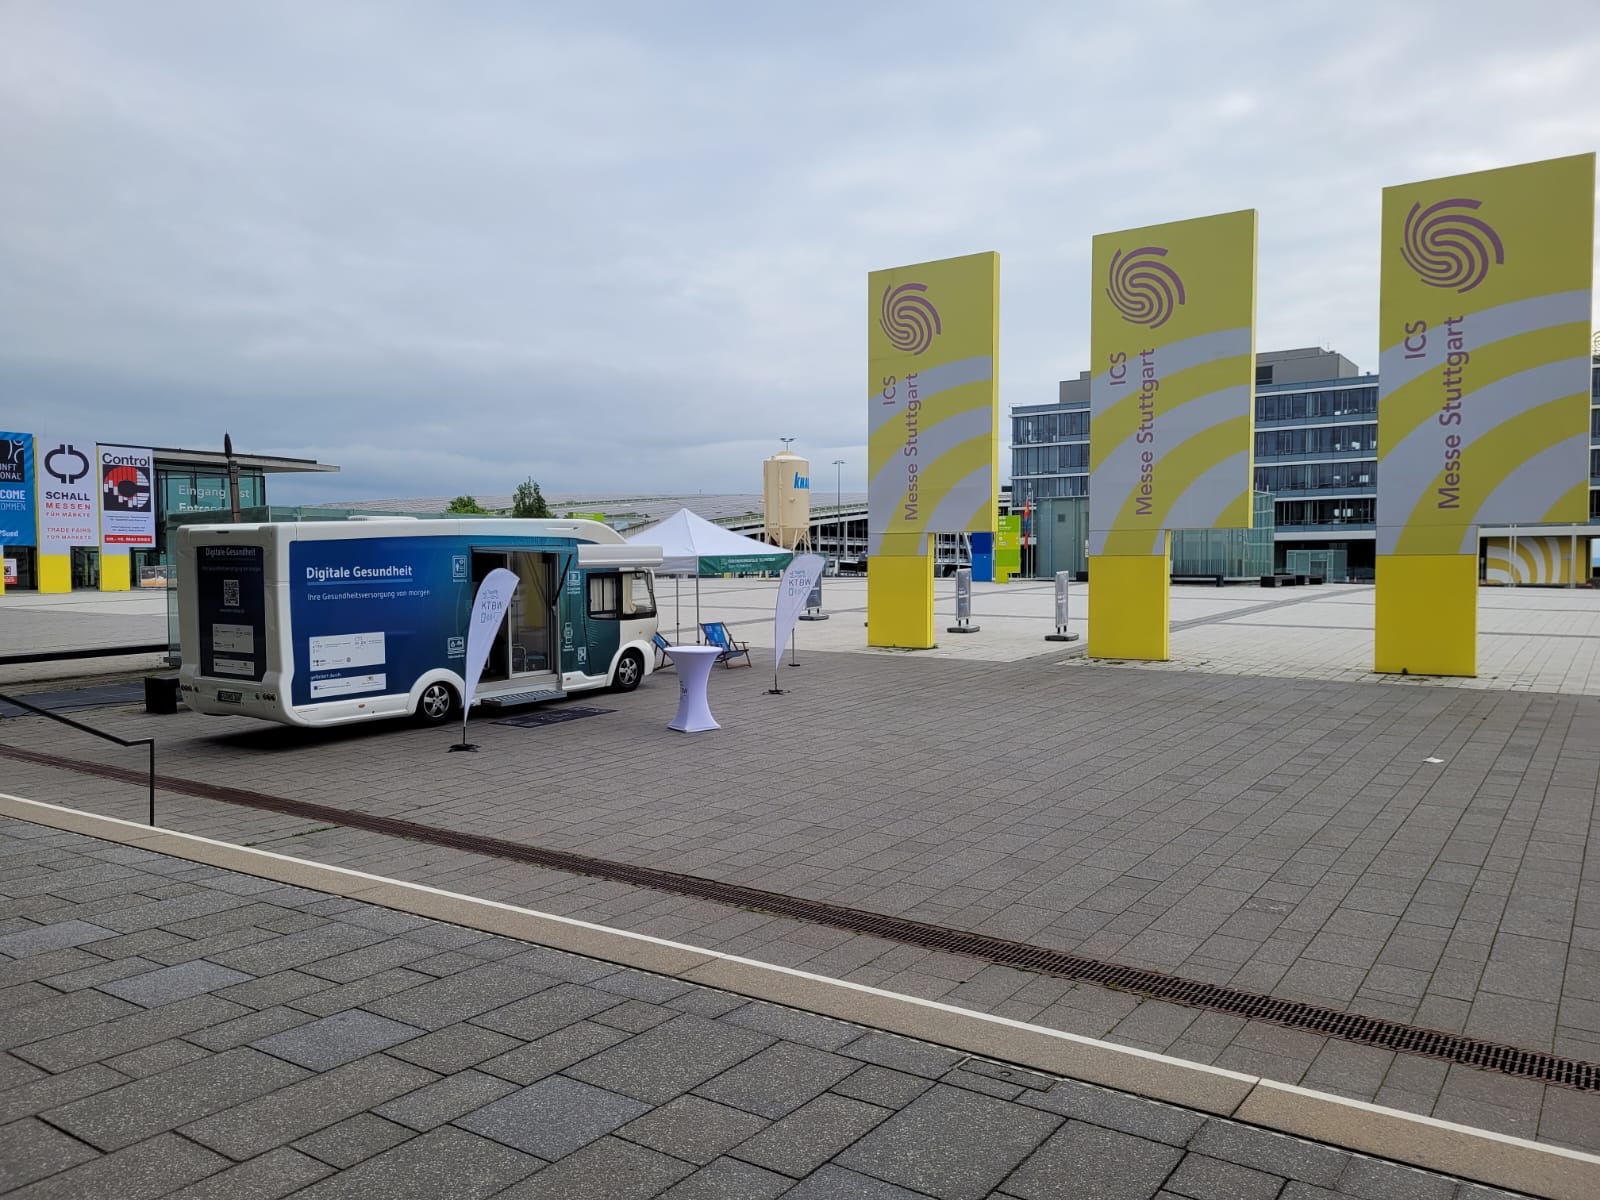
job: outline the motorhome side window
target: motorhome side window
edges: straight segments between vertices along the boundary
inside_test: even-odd
[[[656,612],[651,575],[645,572],[590,574],[588,584],[588,616],[595,619],[633,619],[654,616]]]
[[[621,576],[617,574],[591,574],[588,581],[588,616],[592,618],[607,619],[618,619],[621,615],[620,599],[621,595]]]

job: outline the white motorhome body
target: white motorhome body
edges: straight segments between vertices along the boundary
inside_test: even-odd
[[[177,531],[181,694],[188,706],[203,713],[249,715],[290,724],[319,726],[410,714],[437,723],[458,714],[464,683],[466,635],[477,583],[496,566],[516,572],[519,583],[476,693],[476,701],[491,704],[530,702],[608,686],[631,691],[651,670],[656,619],[652,568],[660,563],[660,549],[629,544],[607,525],[587,520],[451,519],[397,519],[188,526]]]

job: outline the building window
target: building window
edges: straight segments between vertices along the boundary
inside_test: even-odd
[[[1260,385],[1269,385],[1273,383],[1274,368],[1272,364],[1258,364],[1255,369],[1255,384]]]

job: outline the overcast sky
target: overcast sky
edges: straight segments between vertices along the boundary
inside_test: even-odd
[[[1098,232],[1246,207],[1260,210],[1260,348],[1326,344],[1376,367],[1377,223],[1383,185],[1595,149],[1600,139],[1600,26],[1591,0],[1283,3],[640,3],[0,0],[0,427],[164,445],[218,446],[226,429],[241,449],[331,460],[342,475],[274,479],[278,502],[506,492],[528,474],[550,491],[759,492],[761,459],[791,436],[822,486],[842,456],[846,491],[865,488],[866,273],[871,269],[983,250],[1001,252],[1001,407],[1046,401],[1087,362],[1090,237]]]

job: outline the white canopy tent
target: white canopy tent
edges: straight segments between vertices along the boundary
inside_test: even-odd
[[[698,578],[756,571],[781,571],[793,558],[792,552],[733,532],[704,519],[685,508],[660,522],[629,535],[627,541],[661,547],[663,560],[656,573],[680,578],[692,575],[696,580],[696,622],[697,638],[700,617]],[[675,622],[675,634],[682,630],[680,620]]]

